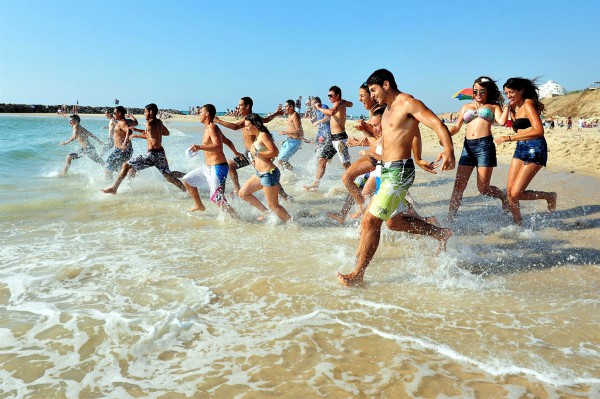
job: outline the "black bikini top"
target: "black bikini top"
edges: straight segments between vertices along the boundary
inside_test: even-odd
[[[530,120],[527,118],[518,118],[513,121],[513,125],[512,126],[514,131],[515,131],[528,128],[532,126]]]

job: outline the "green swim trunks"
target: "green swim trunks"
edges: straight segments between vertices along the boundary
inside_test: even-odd
[[[385,221],[407,210],[407,205],[406,196],[415,178],[415,171],[412,159],[403,160],[384,163],[381,174],[381,184],[379,190],[373,199],[369,208],[369,212],[376,217]]]

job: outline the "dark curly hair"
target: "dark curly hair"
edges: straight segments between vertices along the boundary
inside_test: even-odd
[[[487,76],[481,76],[474,80],[473,87],[477,84],[483,87],[487,92],[486,104],[495,104],[501,107],[503,106],[503,99],[502,94],[499,89],[495,81]]]
[[[529,79],[518,77],[513,78],[509,78],[503,86],[503,88],[508,88],[514,90],[522,91],[522,98],[527,99],[531,99],[534,103],[536,108],[541,115],[545,109],[545,105],[539,100],[538,89],[536,82],[536,79],[531,80]]]

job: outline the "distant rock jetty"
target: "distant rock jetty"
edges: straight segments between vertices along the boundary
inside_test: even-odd
[[[58,113],[64,107],[61,105],[42,105],[20,104],[10,104],[0,103],[0,113]],[[103,114],[107,110],[113,110],[115,106],[114,105],[106,106],[87,106],[79,105],[77,108],[79,114]],[[144,109],[140,108],[126,107],[129,113],[138,115],[144,113]],[[181,111],[169,109],[161,109],[162,112],[166,112],[172,114],[181,114]],[[67,106],[68,113],[72,112],[72,106]]]

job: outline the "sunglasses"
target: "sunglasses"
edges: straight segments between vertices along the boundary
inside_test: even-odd
[[[473,94],[475,95],[480,94],[484,95],[483,94],[487,93],[487,90],[481,89],[477,90],[479,89],[473,89]]]
[[[335,95],[330,94],[328,94],[328,98],[331,98]]]

